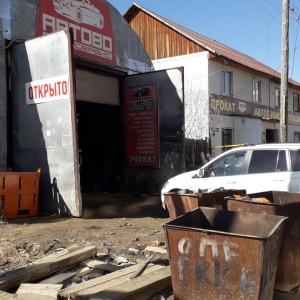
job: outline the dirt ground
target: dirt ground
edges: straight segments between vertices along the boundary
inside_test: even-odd
[[[84,247],[89,246],[95,246],[101,254],[105,253],[107,261],[113,264],[126,264],[135,263],[141,260],[145,261],[149,255],[145,249],[148,245],[166,249],[166,239],[163,225],[170,221],[168,212],[163,209],[158,195],[146,196],[140,196],[125,194],[92,193],[83,196],[83,218],[76,218],[42,213],[34,217],[5,220],[0,221],[0,278],[8,271],[25,266],[49,254],[74,246]],[[154,296],[151,300],[174,299],[171,286]],[[280,300],[295,299],[293,293],[283,293],[275,292],[273,300]],[[153,260],[163,264],[168,264],[168,254],[157,254]]]
[[[10,270],[21,267],[56,251],[76,245],[81,247],[90,246],[96,246],[99,252],[108,253],[111,261],[119,259],[135,263],[138,258],[146,259],[145,247],[150,246],[166,247],[165,235],[163,225],[170,220],[167,212],[162,208],[159,196],[138,196],[126,194],[91,194],[83,196],[83,218],[73,218],[52,214],[43,214],[33,217],[4,220],[0,221],[0,275]],[[167,259],[167,254],[157,255],[156,259]]]

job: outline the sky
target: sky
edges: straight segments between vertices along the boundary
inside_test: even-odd
[[[282,0],[183,0],[108,0],[122,15],[135,3],[178,24],[207,37],[215,40],[240,52],[252,57],[275,70],[281,73],[282,33]],[[300,0],[290,0],[289,21],[289,62],[288,66],[289,76],[300,83],[300,35],[298,34],[300,30]]]

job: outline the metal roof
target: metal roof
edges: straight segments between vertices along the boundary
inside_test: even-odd
[[[205,49],[217,57],[230,60],[243,66],[270,76],[272,78],[276,78],[281,81],[281,74],[277,71],[269,67],[255,59],[238,51],[223,44],[184,27],[148,10],[145,8],[135,3],[134,2],[124,15],[124,18],[127,19],[133,14],[139,10],[140,10],[149,15],[166,26],[172,29],[177,32],[181,35],[192,41]],[[289,79],[289,83],[300,87],[300,83],[292,79]]]

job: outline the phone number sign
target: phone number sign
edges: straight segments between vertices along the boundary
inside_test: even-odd
[[[158,131],[158,114],[157,91],[157,85],[148,85],[146,86],[130,87],[125,89],[125,110],[126,126],[127,142],[126,146],[127,150],[127,166],[132,167],[140,166],[143,167],[159,167],[159,154]]]

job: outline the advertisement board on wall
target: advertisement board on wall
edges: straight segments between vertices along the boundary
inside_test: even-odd
[[[157,85],[146,85],[148,86],[129,87],[125,89],[125,111],[127,143],[127,166],[132,167],[159,167],[159,153],[158,130],[158,113],[157,90]]]
[[[97,0],[39,0],[39,11],[36,34],[37,37],[58,31],[67,28],[72,28],[74,41],[73,46],[75,55],[85,58],[89,60],[97,61],[104,64],[111,65],[116,65],[116,59],[110,13],[109,6],[104,2]]]

